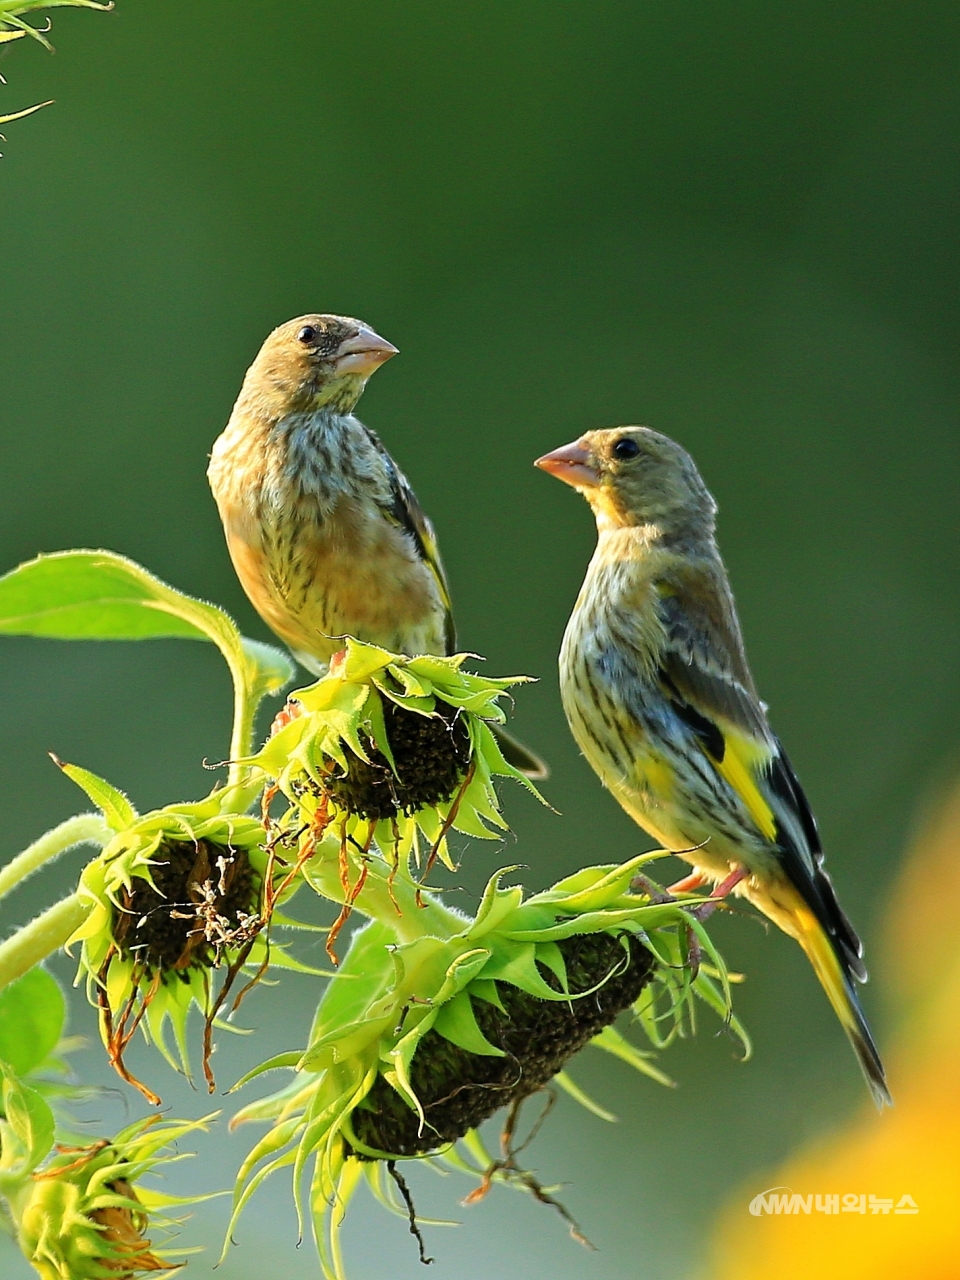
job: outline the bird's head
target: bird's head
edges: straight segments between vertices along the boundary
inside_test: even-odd
[[[712,532],[717,507],[689,454],[673,440],[645,426],[626,426],[587,432],[577,440],[537,459],[535,465],[580,491],[592,507],[600,530],[651,525],[666,537],[683,538]]]
[[[248,372],[244,392],[259,397],[272,409],[282,412],[327,408],[338,413],[352,412],[373,372],[399,351],[360,320],[338,315],[308,314],[283,323],[268,336]]]

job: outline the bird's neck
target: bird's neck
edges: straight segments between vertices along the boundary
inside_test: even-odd
[[[290,501],[304,500],[316,507],[318,514],[330,514],[342,497],[356,488],[364,468],[364,453],[369,451],[369,438],[363,424],[351,414],[340,414],[328,408],[279,413],[251,412],[249,405],[237,410],[212,451],[210,475],[214,490],[231,488],[239,471],[247,477],[246,491],[237,495],[239,500],[285,509]]]
[[[605,560],[644,559],[663,550],[664,545],[663,532],[660,526],[651,522],[628,526],[598,517],[597,523],[598,539],[595,559]]]
[[[271,439],[289,446],[334,450],[341,448],[345,439],[363,429],[362,424],[350,413],[341,413],[327,407],[290,412],[275,420],[269,425],[268,432]]]
[[[628,525],[597,512],[598,552],[603,548],[603,557],[640,559],[676,556],[710,557],[716,554],[716,545],[712,530],[706,526],[655,520],[641,521]]]
[[[370,374],[348,373],[335,377],[323,376],[291,378],[289,369],[285,364],[273,365],[259,358],[247,371],[234,411],[248,417],[264,417],[276,420],[293,412],[323,411],[335,415],[351,415],[365,389]]]
[[[692,563],[713,563],[719,556],[712,539],[707,543],[702,538],[691,541],[678,540],[674,531],[665,531],[654,523],[600,529],[596,548],[587,574],[595,586],[602,582],[604,591],[612,598],[618,596],[622,589],[633,593],[641,582],[652,583],[675,572],[681,566]]]

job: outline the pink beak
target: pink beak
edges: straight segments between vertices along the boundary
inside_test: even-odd
[[[566,483],[578,488],[592,488],[599,486],[600,478],[596,469],[590,465],[590,452],[576,441],[555,450],[537,459],[534,465]]]
[[[358,333],[343,341],[338,348],[336,362],[337,373],[371,374],[381,365],[398,353],[399,349],[363,324]]]

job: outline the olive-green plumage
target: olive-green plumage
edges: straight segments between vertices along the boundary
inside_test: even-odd
[[[714,535],[716,505],[691,458],[677,443],[646,427],[626,427],[594,431],[538,460],[539,466],[578,489],[592,506],[598,529],[597,547],[564,636],[560,659],[561,692],[570,727],[586,758],[625,810],[664,846],[689,862],[703,881],[729,884],[802,945],[854,1047],[877,1104],[890,1101],[882,1066],[853,985],[866,979],[859,939],[840,907],[827,873],[813,815],[779,741],[770,728],[748,666],[732,595]]]

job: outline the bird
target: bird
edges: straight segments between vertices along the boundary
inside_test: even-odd
[[[305,314],[280,325],[269,334],[248,370],[228,423],[212,447],[207,476],[220,514],[232,563],[253,607],[308,671],[323,677],[348,636],[404,655],[455,653],[456,637],[450,594],[433,527],[408,482],[376,434],[353,413],[370,376],[399,350],[359,319],[335,314]],[[493,727],[506,760],[532,778],[547,776],[543,761],[497,726]]]
[[[536,460],[534,465],[578,490],[591,506],[597,524],[597,545],[563,638],[559,660],[561,696],[571,732],[588,762],[630,817],[666,848],[693,866],[693,873],[670,888],[674,896],[713,884],[709,909],[732,892],[743,897],[802,946],[854,1050],[875,1102],[880,1108],[892,1102],[880,1056],[859,1001],[856,984],[867,981],[861,941],[841,908],[824,864],[824,854],[812,810],[756,691],[727,574],[715,537],[717,506],[690,455],[677,443],[647,426],[596,429]]]

